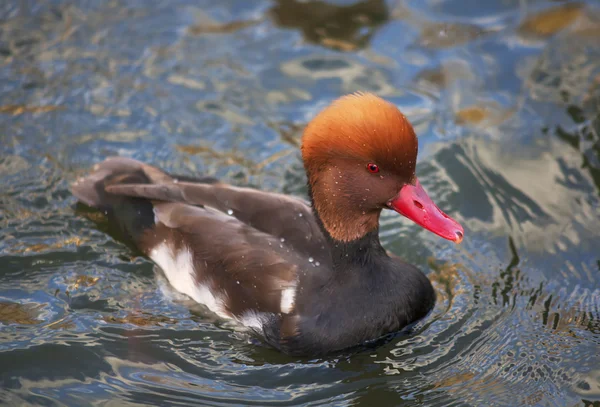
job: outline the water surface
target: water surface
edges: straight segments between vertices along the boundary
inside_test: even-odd
[[[0,5],[0,402],[9,405],[206,405],[599,406],[600,400],[600,11],[597,1],[570,2],[533,0],[323,1],[8,1]],[[258,343],[169,289],[152,264],[106,234],[100,214],[78,211],[68,185],[108,155],[133,157],[181,173],[214,175],[232,183],[305,196],[306,188],[298,147],[302,128],[315,113],[339,95],[359,90],[374,92],[397,104],[414,124],[420,139],[418,176],[438,205],[465,225],[466,238],[459,248],[392,214],[382,218],[381,236],[386,248],[420,266],[434,283],[439,299],[433,312],[409,333],[395,336],[383,346],[311,360],[286,357]]]

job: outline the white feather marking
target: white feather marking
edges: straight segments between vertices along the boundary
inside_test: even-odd
[[[246,327],[258,330],[262,330],[266,319],[268,318],[264,313],[260,313],[255,311],[246,311],[242,316],[238,318],[239,322]]]
[[[294,308],[295,302],[296,290],[296,286],[295,284],[282,290],[281,293],[280,308],[282,313],[288,314],[292,312]]]
[[[157,264],[161,267],[171,285],[178,291],[187,295],[197,302],[203,304],[213,312],[223,318],[232,318],[229,314],[224,311],[222,300],[215,296],[207,286],[198,283],[195,278],[195,271],[193,263],[193,257],[191,252],[187,246],[175,253],[167,243],[161,243],[151,250],[149,257]]]

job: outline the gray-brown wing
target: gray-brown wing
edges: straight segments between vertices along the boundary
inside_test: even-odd
[[[311,272],[314,268],[306,256],[291,250],[276,239],[216,210],[179,203],[168,203],[153,201],[156,226],[142,237],[139,244],[147,254],[162,268],[172,285],[177,289],[211,308],[216,312],[243,319],[249,311],[254,314],[261,313],[285,314],[293,312],[293,297],[286,297],[286,291],[294,294],[299,278],[298,272]]]
[[[308,204],[298,199],[280,194],[264,192],[248,188],[243,188],[222,184],[208,184],[184,182],[168,181],[167,182],[148,184],[134,184],[120,183],[106,186],[106,191],[112,194],[169,202],[178,202],[209,207],[219,210],[258,230],[271,235],[285,242],[297,251],[313,257],[325,257],[325,239]]]

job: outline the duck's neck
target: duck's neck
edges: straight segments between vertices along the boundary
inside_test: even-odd
[[[329,237],[340,242],[350,242],[361,239],[366,235],[378,228],[381,209],[365,206],[366,196],[351,192],[353,188],[346,185],[339,185],[349,182],[349,180],[337,181],[336,174],[342,174],[339,169],[335,171],[331,170],[317,170],[308,168],[307,171],[309,192],[313,208],[323,229]],[[368,193],[363,190],[363,194]]]
[[[387,257],[385,250],[381,245],[378,234],[378,229],[370,232],[358,239],[348,242],[342,242],[329,238],[330,250],[333,265],[336,270],[346,270],[349,265],[355,265],[361,268],[371,268],[367,266],[375,265],[380,257]]]
[[[322,231],[328,242],[333,264],[336,269],[345,269],[348,264],[366,265],[378,256],[388,256],[381,245],[379,238],[379,230],[378,226],[352,240],[341,240],[332,235],[323,221],[320,214],[315,205],[313,193],[309,183],[308,190],[314,215]],[[345,227],[352,228],[353,224],[349,222]],[[379,212],[375,216],[379,219]]]

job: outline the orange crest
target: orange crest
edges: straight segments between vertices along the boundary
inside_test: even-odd
[[[304,132],[302,140],[302,156],[309,175],[324,165],[332,158],[362,160],[365,164],[373,162],[383,169],[407,177],[413,176],[415,170],[418,142],[412,126],[396,106],[372,94],[366,93],[356,93],[342,97],[323,110],[309,123]]]

